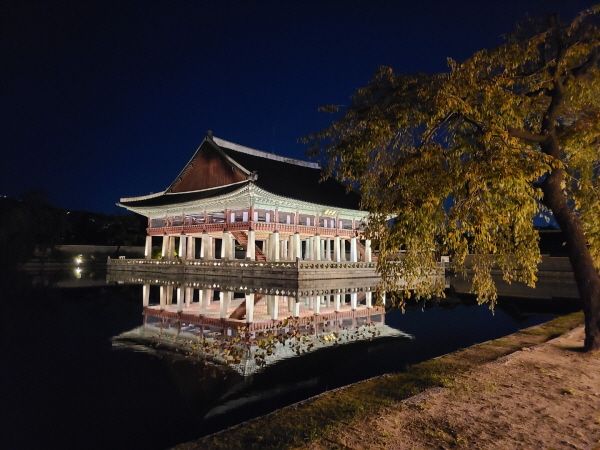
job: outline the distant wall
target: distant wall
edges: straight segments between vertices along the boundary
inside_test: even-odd
[[[73,256],[81,254],[85,257],[88,257],[93,254],[100,254],[109,256],[113,256],[119,246],[84,245],[63,245],[61,246],[57,246],[57,250]],[[121,255],[133,257],[144,257],[145,250],[143,246],[121,246],[119,249],[119,256]]]

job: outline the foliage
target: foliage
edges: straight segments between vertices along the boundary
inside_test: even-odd
[[[0,203],[0,208],[2,219],[0,223],[0,262],[4,268],[22,262],[32,257],[37,246],[43,255],[55,246],[61,243],[62,238],[69,228],[64,212],[51,207],[46,202],[46,194],[42,191],[30,191],[23,194],[23,200],[19,201],[5,197]]]
[[[52,256],[55,246],[67,244],[96,245],[144,245],[146,218],[134,214],[122,215],[110,215],[81,211],[68,211],[48,205],[46,192],[37,190],[22,193],[20,200],[5,198],[0,199],[0,258],[0,265],[7,267],[24,262],[33,257],[36,248],[45,256]]]
[[[494,264],[502,269],[505,281],[518,280],[534,286],[539,261],[538,234],[533,225],[534,216],[554,217],[567,234],[576,236],[577,226],[583,230],[582,243],[574,253],[590,253],[597,270],[600,266],[600,73],[598,62],[600,56],[599,6],[583,12],[569,24],[562,24],[556,16],[526,21],[497,49],[480,51],[461,64],[449,58],[449,73],[404,75],[382,66],[367,87],[358,89],[344,115],[327,128],[303,139],[312,144],[308,154],[327,157],[327,176],[334,175],[349,186],[359,181],[363,196],[362,206],[369,211],[369,224],[366,232],[380,249],[379,267],[385,289],[394,290],[398,278],[416,281],[435,267],[438,253],[451,254],[455,269],[464,273],[466,254],[475,253],[473,287],[480,301],[495,301],[497,293],[490,272]],[[416,293],[421,295],[441,294],[442,286],[420,283]],[[400,248],[406,251],[401,265],[392,261],[391,256]]]

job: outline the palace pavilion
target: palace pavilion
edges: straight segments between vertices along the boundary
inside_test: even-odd
[[[360,194],[347,188],[332,177],[322,181],[322,171],[317,163],[292,159],[253,149],[215,137],[209,131],[206,137],[177,177],[164,191],[151,195],[120,199],[118,205],[148,218],[145,254],[147,260],[152,258],[153,239],[161,239],[162,251],[160,256],[161,260],[212,260],[293,261],[372,262],[370,240],[361,240],[367,213],[360,210]]]

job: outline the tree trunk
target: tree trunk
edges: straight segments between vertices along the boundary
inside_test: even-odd
[[[569,258],[580,296],[583,302],[583,307],[585,318],[585,336],[584,347],[586,351],[600,349],[600,275],[594,265],[592,257],[587,245],[581,221],[577,215],[569,206],[561,186],[563,175],[562,169],[558,169],[549,174],[542,185],[544,196],[544,204],[550,208],[559,226],[565,233],[567,240],[566,244]]]

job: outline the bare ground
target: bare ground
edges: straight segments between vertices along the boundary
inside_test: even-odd
[[[583,353],[583,325],[555,339],[518,351],[493,362],[477,366],[466,374],[458,376],[449,387],[431,389],[416,396],[380,410],[366,419],[354,420],[328,433],[306,448],[311,450],[330,449],[449,449],[453,448],[486,449],[600,449],[600,352]]]

